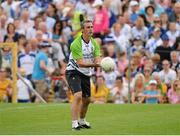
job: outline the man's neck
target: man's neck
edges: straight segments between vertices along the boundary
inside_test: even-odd
[[[167,73],[169,72],[169,69],[164,69],[164,72]]]
[[[90,37],[82,35],[82,38],[85,43],[89,43],[90,39]]]

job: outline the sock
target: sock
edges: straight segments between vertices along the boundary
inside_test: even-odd
[[[74,128],[78,127],[78,120],[73,120],[72,123],[72,128]]]
[[[79,121],[80,124],[85,124],[85,122],[86,122],[84,118],[80,118]]]

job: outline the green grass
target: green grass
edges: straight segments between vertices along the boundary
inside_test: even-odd
[[[87,116],[87,120],[92,124],[92,129],[88,130],[83,129],[79,133],[71,130],[70,105],[68,104],[13,104],[0,104],[0,134],[8,134],[6,135],[15,134],[22,134],[26,135],[31,134],[38,134],[36,135],[44,134],[49,135],[47,134],[70,135],[74,134],[79,135],[85,135],[89,134],[93,135],[104,134],[108,135],[119,134],[139,135],[142,134],[148,135],[149,134],[163,134],[161,135],[180,134],[180,105],[113,105],[109,104],[101,105],[95,105],[91,104]]]

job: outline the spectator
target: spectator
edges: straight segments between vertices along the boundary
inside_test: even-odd
[[[107,73],[106,74],[103,70],[102,74],[105,79],[105,82],[107,86],[110,90],[112,89],[115,83],[116,78],[119,74],[118,71],[114,70],[116,71],[114,71]]]
[[[55,4],[51,3],[50,2],[47,8],[47,16],[48,16],[56,20],[59,20],[59,16],[57,14],[57,9]]]
[[[12,40],[13,42],[17,42],[18,38],[18,33],[15,32],[16,29],[14,24],[13,23],[9,23],[7,27],[7,33],[4,37],[4,43],[8,38],[8,40]]]
[[[176,23],[174,22],[170,22],[169,25],[169,29],[166,34],[167,34],[168,38],[169,36],[169,42],[171,48],[173,46],[175,42],[177,37],[180,36],[180,32],[176,27]]]
[[[21,16],[21,18],[19,26],[22,32],[23,31],[25,32],[23,34],[27,35],[26,34],[28,30],[28,28],[32,28],[34,25],[34,21],[30,20],[29,15],[29,11],[27,10],[23,10]]]
[[[172,87],[169,89],[168,94],[168,98],[170,103],[173,104],[179,104],[180,102],[180,80],[175,80],[173,83]]]
[[[150,27],[153,23],[154,19],[155,8],[151,5],[148,5],[145,9],[146,14],[146,18],[148,22],[150,25]]]
[[[11,96],[12,92],[12,91],[11,88],[12,90],[12,85],[10,80],[8,78],[7,80],[6,74],[6,70],[3,68],[1,68],[0,71],[0,103],[3,102],[7,102],[8,100],[8,96]]]
[[[168,89],[171,85],[171,81],[172,82],[177,78],[176,73],[175,71],[170,68],[170,65],[168,60],[165,60],[162,62],[163,70],[162,69],[159,73],[159,75],[161,79],[168,87]]]
[[[38,42],[36,38],[32,38],[29,43],[31,44],[31,52],[36,55],[38,52]]]
[[[20,13],[23,9],[27,9],[28,10],[30,14],[30,18],[32,19],[36,16],[37,16],[40,11],[42,10],[41,6],[36,2],[38,1],[32,0],[23,0],[16,9],[18,11],[16,12],[20,12],[17,14],[21,14]]]
[[[117,18],[117,23],[120,24],[121,28],[120,31],[120,35],[124,35],[128,38],[125,39],[129,39],[127,40],[131,39],[131,28],[129,24],[128,25],[125,18],[128,16],[122,15],[118,15]]]
[[[39,24],[43,21],[41,17],[40,16],[36,16],[34,19],[34,26],[27,29],[26,38],[29,40],[36,37],[36,32],[37,32],[39,28]]]
[[[81,24],[84,20],[85,19],[85,15],[81,12],[80,11],[76,11],[74,7],[72,5],[64,7],[63,11],[62,9],[63,17],[64,18],[68,19],[71,23],[72,33],[72,35],[74,38],[82,34],[81,31]]]
[[[144,84],[145,88],[149,85],[149,81],[153,78],[151,77],[152,71],[151,66],[150,68],[147,64],[144,68],[144,71],[143,71],[145,82],[144,80],[145,86]]]
[[[178,17],[179,12],[180,8],[180,2],[177,2],[174,4],[173,11],[169,16],[169,20],[172,21],[176,21],[176,20]]]
[[[171,69],[172,69],[176,71],[178,71],[176,70],[180,68],[180,61],[178,60],[179,54],[179,52],[177,51],[172,51],[171,54],[171,67],[170,65]]]
[[[110,34],[114,40],[115,40],[116,44],[115,43],[117,51],[122,52],[127,52],[127,47],[128,49],[129,43],[127,39],[126,40],[126,35],[125,35],[121,33],[122,27],[119,23],[115,23],[114,25],[113,23],[113,32]]]
[[[26,75],[26,71],[22,68],[21,69],[20,67],[19,72],[22,77],[22,79],[19,78],[17,81],[17,95],[18,103],[26,103],[30,102],[30,99],[32,95],[32,93],[30,89],[31,87],[32,89],[32,85],[31,82],[27,79],[25,78],[27,74]],[[25,81],[26,83],[26,84],[24,83]]]
[[[160,72],[162,70],[162,66],[160,62],[160,58],[159,54],[155,53],[151,58],[151,59],[153,63],[153,67],[152,70],[153,68],[152,72]]]
[[[93,23],[94,29],[93,27],[94,32],[94,36],[95,38],[98,37],[102,39],[100,40],[103,40],[105,36],[108,32],[109,30],[108,25],[109,27],[109,17],[107,9],[103,7],[103,3],[102,0],[95,0],[93,4],[93,8],[94,6],[97,10],[95,14]]]
[[[161,38],[163,34],[164,35],[166,33],[167,29],[162,28],[162,23],[160,17],[156,16],[154,18],[154,22],[152,26],[149,27],[148,32],[149,37],[154,33],[152,32],[156,29],[154,28],[160,28],[161,34]]]
[[[18,66],[19,68],[23,68],[25,72],[27,79],[32,80],[33,66],[34,68],[35,58],[35,54],[31,52],[31,44],[29,42],[25,42],[23,45],[24,49],[24,52],[20,53],[18,56]]]
[[[96,80],[95,86],[91,88],[93,89],[91,91],[92,95],[91,100],[92,103],[96,103],[100,104],[105,103],[107,102],[107,98],[109,93],[109,90],[105,83],[105,80],[103,76],[98,76]]]
[[[17,42],[18,46],[18,56],[20,52],[21,53],[24,53],[24,47],[23,47],[25,43],[26,42],[27,42],[26,38],[24,34],[19,34],[18,39],[18,44]]]
[[[170,61],[170,54],[172,50],[172,49],[169,45],[169,37],[167,35],[163,35],[162,39],[163,43],[160,47],[159,45],[155,50],[155,53],[158,53],[160,56],[160,60],[162,61],[166,59],[166,60]]]
[[[15,5],[15,1],[13,0],[6,0],[8,1],[4,1],[1,5],[3,9],[4,9],[8,16],[9,17],[14,18],[14,13],[13,6]]]
[[[49,89],[47,84],[45,80],[46,78],[46,72],[49,75],[51,75],[52,71],[49,70],[47,66],[48,60],[48,53],[50,45],[49,43],[45,42],[39,44],[40,50],[36,56],[35,61],[35,62],[32,75],[32,79],[35,85],[35,87],[38,92],[41,96],[42,97],[46,100],[48,99],[48,97]],[[40,102],[40,100],[38,99],[36,99],[36,102]]]
[[[146,49],[147,54],[150,56],[151,56],[155,53],[155,49],[163,44],[163,42],[160,37],[161,32],[160,28],[156,27],[157,28],[154,28],[152,35],[152,36],[147,42],[145,47]]]
[[[159,73],[158,72],[154,72],[153,75],[152,74],[154,81],[155,79],[157,83],[157,87],[159,91],[160,90],[161,97],[160,102],[163,103],[167,103],[168,102],[167,95],[168,90],[167,85],[163,82],[162,81],[160,78]]]
[[[168,14],[165,12],[160,15],[161,25],[162,29],[166,31],[168,30],[168,23],[169,25]]]
[[[131,92],[131,101],[133,104],[136,103],[134,104],[139,103],[143,103],[144,99],[142,96],[144,89],[144,80],[145,82],[144,76],[140,73],[138,74],[137,74],[133,80],[133,84],[132,88],[133,88]]]
[[[134,24],[138,18],[139,4],[137,1],[133,0],[129,3],[130,8],[129,6],[130,19],[132,24]]]
[[[131,54],[133,54],[135,52],[139,52],[143,50],[144,50],[143,41],[142,41],[140,36],[136,37],[133,41],[133,44],[131,48]]]
[[[156,104],[160,102],[161,95],[160,94],[159,90],[157,88],[157,84],[156,80],[150,80],[149,83],[149,89],[144,91],[142,96],[145,101],[145,103],[154,104]]]
[[[180,36],[178,37],[177,37],[174,45],[173,46],[173,50],[180,51]],[[179,59],[180,61],[180,57],[179,55]]]
[[[141,58],[142,60],[142,54],[138,51],[137,51],[132,54],[132,58],[130,64],[131,62],[132,73],[134,73],[134,74],[133,78],[136,74],[136,73],[141,71],[142,69],[142,63]]]
[[[40,22],[39,25],[39,29],[42,33],[42,37],[44,41],[45,40],[49,42],[52,42],[52,32],[48,30],[47,24],[44,22]]]
[[[1,60],[2,58],[2,63],[1,67],[11,67],[12,62],[12,58],[11,49],[7,47],[3,47],[5,48],[2,48],[2,54],[1,58],[2,56]]]
[[[63,28],[63,24],[62,21],[56,21],[56,22],[53,28],[53,38],[52,36],[53,40],[53,41],[58,42],[63,42],[62,32]]]
[[[148,30],[144,23],[144,21],[142,17],[138,16],[137,21],[136,19],[135,25],[132,29],[132,39],[136,38],[136,37],[140,36],[142,41],[145,42],[147,41],[148,37]]]
[[[77,1],[75,9],[80,12],[84,14],[84,15],[88,13],[88,11],[87,2],[83,0],[78,0],[80,1]]]
[[[115,85],[114,87],[110,92],[110,94],[112,98],[113,103],[118,104],[122,104],[127,103],[128,99],[128,88],[124,86],[123,82],[123,78],[121,76],[117,76],[119,77],[116,77]]]
[[[125,74],[125,70],[128,66],[129,62],[127,58],[127,54],[124,52],[120,53],[117,55],[117,68],[120,74],[123,75]]]
[[[52,32],[54,24],[55,24],[56,20],[53,18],[48,16],[46,11],[41,11],[38,15],[42,18],[42,22],[44,22],[47,30],[50,32]],[[39,25],[39,27],[40,27],[40,26]]]

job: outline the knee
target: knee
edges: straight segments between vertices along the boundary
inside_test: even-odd
[[[74,99],[77,101],[81,101],[82,99],[82,92],[78,92],[74,94]]]

